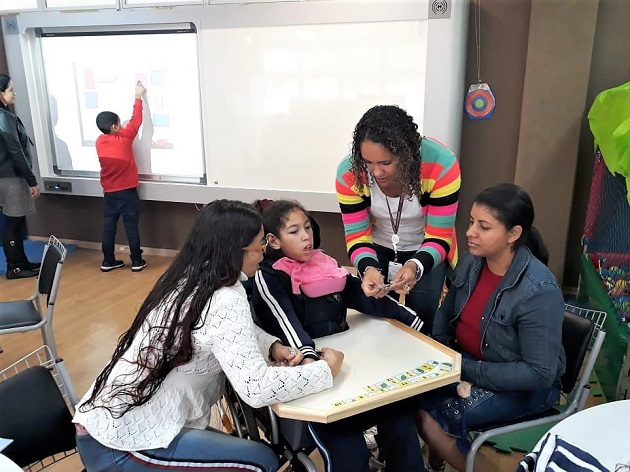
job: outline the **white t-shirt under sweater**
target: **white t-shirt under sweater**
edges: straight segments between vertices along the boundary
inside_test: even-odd
[[[369,183],[371,199],[370,215],[372,226],[372,236],[374,243],[393,250],[392,241],[393,230],[389,210],[395,223],[400,199],[400,197],[387,197],[371,178]],[[413,196],[412,200],[404,199],[398,231],[399,241],[397,251],[417,251],[424,241],[424,231],[426,219],[417,196]],[[387,204],[389,201],[389,209]]]
[[[122,417],[114,418],[108,409],[87,407],[87,411],[77,411],[73,421],[82,424],[94,439],[106,446],[117,450],[132,451],[167,447],[183,427],[203,429],[209,424],[212,405],[221,397],[225,374],[241,398],[253,407],[260,407],[297,398],[332,387],[332,375],[326,361],[317,361],[303,366],[289,367],[272,367],[267,364],[266,356],[272,343],[278,340],[254,325],[245,291],[241,283],[237,282],[234,286],[223,288],[215,292],[207,309],[200,328],[192,332],[193,356],[190,362],[171,371],[149,401],[126,412]],[[111,391],[113,382],[127,384],[138,375],[131,360],[137,357],[138,350],[148,348],[147,326],[156,325],[163,312],[158,309],[148,317],[147,322],[136,336],[132,345],[115,366],[104,389],[95,402],[97,406],[103,405],[103,396]],[[125,398],[121,395],[111,400],[108,406],[120,406]],[[89,397],[93,386],[79,403],[79,407]]]

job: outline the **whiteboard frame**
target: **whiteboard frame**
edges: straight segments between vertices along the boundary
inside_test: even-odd
[[[196,39],[196,44],[199,44],[198,33],[195,29],[195,25],[191,22],[185,23],[167,23],[126,26],[117,25],[95,26],[85,27],[81,26],[73,27],[54,27],[36,28],[32,30],[38,41],[34,42],[38,57],[43,64],[42,44],[39,40],[48,36],[62,35],[79,36],[90,33],[98,35],[117,34],[131,34],[140,33],[153,34],[157,33],[186,34],[193,34]],[[153,181],[173,183],[188,183],[205,185],[207,181],[206,165],[207,159],[202,161],[202,173],[187,176],[181,175],[159,174],[139,174],[141,179],[148,181]],[[58,166],[54,165],[52,157],[49,163],[53,168],[54,175],[62,179],[73,178],[99,178],[99,172],[79,170],[63,169],[58,173]],[[43,70],[38,78],[42,84],[37,90],[42,93],[40,101],[45,116],[51,116],[50,107],[50,95],[44,92],[46,80],[46,75]],[[52,156],[55,147],[54,142],[55,133],[53,123],[47,120],[49,126],[47,131],[49,142],[41,143],[47,150],[46,156]],[[200,109],[197,116],[201,123],[200,128],[203,129],[203,122]],[[204,141],[201,137],[201,151],[205,156]],[[196,93],[200,94],[199,86]]]
[[[50,11],[21,13],[15,16],[20,34],[3,33],[9,70],[18,91],[22,90],[16,105],[16,111],[34,137],[38,147],[36,166],[42,181],[51,182],[72,182],[72,195],[102,196],[99,179],[79,177],[60,177],[54,174],[51,163],[48,130],[48,119],[43,105],[42,74],[38,67],[42,60],[37,55],[35,28],[122,25],[193,22],[199,31],[210,28],[329,24],[360,22],[428,20],[428,48],[426,69],[431,72],[426,76],[425,91],[424,134],[438,138],[457,154],[460,147],[469,0],[452,0],[451,18],[445,19],[428,19],[430,0],[321,0],[314,1],[186,6],[167,8],[148,8],[71,12]],[[225,198],[252,201],[264,194],[265,198],[276,199],[288,198],[297,199],[309,210],[339,213],[334,187],[334,176],[330,176],[330,192],[305,192],[258,188],[254,189],[214,186],[210,174],[206,185],[152,181],[140,183],[141,199],[161,201],[203,203],[220,198]],[[208,107],[203,87],[201,87],[202,121],[208,123]],[[199,56],[200,84],[208,73],[202,68],[203,45],[199,38],[198,50]],[[212,164],[208,158],[208,131],[204,130],[205,167],[211,170]],[[346,150],[340,150],[340,160]],[[352,130],[348,130],[349,141]]]

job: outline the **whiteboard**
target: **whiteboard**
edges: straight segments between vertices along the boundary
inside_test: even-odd
[[[218,70],[208,78],[208,101],[217,113],[209,113],[209,178],[214,185],[295,191],[330,192],[333,186],[337,165],[349,151],[354,126],[369,108],[378,104],[398,104],[413,116],[422,134],[426,69],[427,21],[382,22],[215,29],[203,31],[205,70]],[[225,58],[217,63],[216,57]]]
[[[143,98],[143,124],[134,142],[133,148],[139,173],[146,178],[157,175],[176,180],[180,177],[200,181],[205,179],[197,56],[197,42],[194,30],[183,33],[166,32],[158,30],[151,33],[131,30],[112,30],[86,35],[80,32],[64,34],[58,30],[51,32],[43,31],[40,39],[53,140],[53,167],[58,175],[74,175],[99,171],[100,167],[95,148],[95,141],[101,133],[95,122],[97,114],[105,110],[117,113],[124,127],[131,117],[136,81],[141,81],[148,91]],[[178,52],[165,58],[165,50]],[[121,51],[133,51],[138,53],[122,54]]]
[[[171,133],[190,137],[190,148],[175,145],[171,156],[152,161],[164,150],[152,150],[151,168],[141,174],[140,197],[149,200],[203,203],[222,197],[243,200],[291,198],[300,200],[310,211],[338,212],[334,183],[337,164],[349,152],[354,127],[362,115],[375,104],[397,104],[410,112],[423,134],[437,138],[457,153],[460,139],[469,0],[448,0],[450,17],[429,20],[429,0],[325,0],[317,1],[253,3],[70,12],[23,12],[16,16],[19,34],[3,31],[9,68],[20,97],[15,109],[36,141],[37,162],[45,191],[97,196],[103,195],[92,161],[82,157],[65,168],[57,133],[74,142],[67,152],[73,152],[90,140],[70,138],[84,119],[70,99],[55,97],[59,114],[73,113],[67,124],[53,123],[54,104],[47,91],[47,83],[54,77],[61,88],[74,82],[68,63],[77,55],[69,54],[64,67],[44,58],[47,47],[36,31],[47,28],[89,32],[110,28],[148,30],[170,24],[193,24],[196,32],[189,45],[134,43],[136,50],[111,42],[112,57],[122,59],[104,61],[122,83],[155,70],[173,70],[177,77],[161,91],[184,103],[191,117],[167,122]],[[114,98],[103,101],[125,120],[131,110],[121,84],[120,105]],[[90,65],[90,58],[83,58],[75,68],[79,74]],[[149,85],[149,104],[152,116],[157,103]],[[70,186],[46,184],[67,181]],[[71,95],[67,90],[56,95]]]

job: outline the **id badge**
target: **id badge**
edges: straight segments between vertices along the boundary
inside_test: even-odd
[[[388,265],[388,275],[387,282],[392,283],[394,278],[399,270],[401,269],[402,265],[401,263],[390,261]]]

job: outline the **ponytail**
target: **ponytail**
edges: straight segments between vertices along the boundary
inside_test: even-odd
[[[538,229],[534,226],[530,226],[532,227],[523,236],[523,245],[528,248],[537,259],[538,259],[546,266],[548,265],[549,257],[549,253],[547,248]]]

